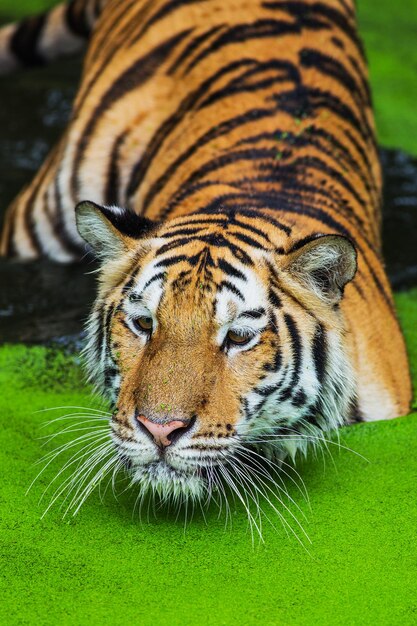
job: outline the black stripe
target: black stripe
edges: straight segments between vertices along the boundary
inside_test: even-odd
[[[289,314],[284,314],[284,320],[290,337],[291,345],[291,349],[293,361],[293,365],[291,379],[289,383],[285,389],[281,391],[279,397],[280,401],[284,401],[290,398],[299,381],[302,358],[302,347],[301,338],[294,318]]]
[[[144,286],[142,290],[142,292],[146,290],[146,288],[150,286],[153,283],[159,280],[165,280],[167,276],[165,272],[161,272],[156,274],[147,281]]]
[[[16,203],[8,208],[6,213],[3,217],[3,222],[0,229],[1,234],[0,239],[1,243],[5,246],[5,252],[4,256],[7,258],[12,258],[18,256],[14,238],[14,230],[16,222],[14,218],[14,213],[16,209]]]
[[[195,52],[198,47],[213,35],[224,27],[224,25],[218,25],[205,32],[198,36],[191,39],[190,41],[178,57],[167,70],[167,74],[171,75],[175,74],[183,62],[186,61],[190,54]]]
[[[358,76],[362,86],[363,91],[366,95],[367,102],[368,102],[370,107],[372,107],[372,95],[367,77],[362,70],[356,58],[355,59],[352,55],[348,55],[349,60],[354,68]]]
[[[265,363],[263,366],[264,371],[271,372],[277,372],[281,368],[282,364],[282,357],[281,344],[278,344],[277,350],[275,351],[274,356],[271,362]],[[277,332],[274,324],[272,329],[275,334]]]
[[[326,370],[327,354],[327,349],[326,332],[325,328],[322,324],[318,324],[315,333],[313,341],[313,359],[315,367],[317,379],[320,384],[323,385],[325,377]]]
[[[170,267],[176,264],[184,261],[185,262],[189,260],[188,256],[184,255],[175,255],[177,256],[172,256],[166,259],[164,259],[156,263],[154,267]]]
[[[238,61],[234,61],[221,68],[213,75],[204,80],[194,91],[190,93],[183,99],[178,108],[169,118],[162,123],[153,136],[147,147],[146,152],[132,169],[131,175],[127,188],[127,195],[132,196],[135,192],[142,182],[155,157],[161,148],[165,141],[167,141],[172,131],[179,126],[183,119],[189,111],[196,108],[202,97],[205,97],[211,86],[230,72],[232,72],[246,64],[253,63],[252,59],[243,58]],[[242,123],[253,121],[258,118],[257,110],[247,112],[244,117],[240,116],[231,119],[220,125],[220,133],[224,128],[227,132],[236,128]],[[260,110],[260,116],[273,116],[275,113],[267,109]]]
[[[104,384],[106,388],[111,387],[114,381],[114,379],[119,373],[119,371],[113,366],[106,365],[104,369]]]
[[[79,259],[85,252],[85,246],[77,243],[73,240],[70,234],[67,230],[66,224],[64,219],[62,203],[58,186],[58,179],[56,178],[54,182],[54,206],[52,212],[48,210],[49,220],[50,224],[55,236],[65,251]],[[44,204],[48,209],[48,190],[45,191],[44,198]]]
[[[364,59],[364,52],[362,42],[358,36],[355,23],[349,20],[345,15],[335,8],[321,2],[316,2],[312,3],[292,0],[286,0],[282,1],[264,1],[262,4],[263,7],[271,10],[286,11],[291,15],[299,20],[324,18],[341,30],[356,46]]]
[[[309,305],[305,303],[288,290],[284,283],[280,279],[279,275],[274,267],[270,262],[266,262],[268,268],[270,273],[270,282],[272,287],[280,291],[281,295],[284,294],[292,301],[297,304],[300,308],[304,310],[306,314],[316,319],[316,315]]]
[[[230,230],[228,234],[233,237],[247,244],[248,245],[261,250],[265,250],[265,246],[264,246],[256,240],[253,238],[243,233],[237,232],[233,230]]]
[[[134,270],[131,276],[124,285],[122,289],[122,294],[126,294],[132,287],[134,283],[137,276],[141,269],[141,267],[139,264]]]
[[[241,301],[245,302],[245,299],[242,293],[234,284],[227,280],[222,280],[218,286],[218,292],[219,292],[225,289],[231,292],[238,297]]]
[[[257,62],[255,67],[247,70],[239,76],[233,78],[224,86],[208,95],[200,104],[198,108],[202,109],[217,103],[225,98],[239,94],[249,93],[266,89],[278,84],[286,82],[300,83],[300,75],[296,66],[290,62],[273,60],[263,62]],[[271,76],[271,70],[275,70],[275,75]],[[252,79],[258,75],[260,75],[257,80]],[[262,76],[265,72],[266,76]]]
[[[115,46],[111,46],[107,53],[103,57],[103,46],[110,40],[110,35],[114,38],[117,34],[117,28],[121,20],[128,14],[131,8],[137,6],[137,0],[124,0],[120,4],[121,10],[117,15],[116,10],[116,6],[112,12],[112,18],[103,23],[95,35],[88,51],[88,59],[91,66],[97,68],[91,77],[88,81],[83,81],[80,90],[78,94],[73,113],[73,119],[77,117],[80,110],[82,110],[85,100],[89,95],[93,86],[96,81],[103,73],[109,62],[111,62],[116,51]],[[130,28],[125,28],[123,32],[123,41],[129,36],[129,30],[136,30],[138,24],[146,13],[147,9],[155,0],[149,0],[140,9],[136,14],[130,15]],[[93,62],[99,60],[98,66]]]
[[[276,291],[273,287],[270,287],[268,293],[268,299],[273,308],[281,308],[282,304],[281,300]]]
[[[343,42],[340,38],[333,36],[331,39],[332,43],[338,48],[342,50],[346,49],[345,48],[345,46]]]
[[[33,217],[33,206],[37,198],[38,193],[42,186],[49,172],[49,167],[54,161],[57,155],[59,144],[52,149],[47,158],[43,163],[39,177],[36,182],[37,184],[32,186],[30,195],[26,201],[22,211],[23,213],[23,218],[25,226],[25,234],[30,240],[33,247],[38,255],[43,251],[42,245],[36,232]]]
[[[358,151],[364,162],[367,168],[369,176],[366,180],[372,180],[372,185],[376,192],[376,187],[373,174],[373,167],[370,161],[369,154],[369,147],[365,147],[361,145],[360,140],[364,141],[362,137],[358,140],[354,135],[349,129],[343,129],[344,134],[354,147]]]
[[[37,48],[41,38],[43,29],[47,20],[47,12],[37,16],[25,19],[19,23],[10,40],[10,50],[17,58],[21,64],[29,67],[43,65],[46,61]]]
[[[249,310],[244,312],[239,315],[239,318],[243,317],[247,317],[255,319],[259,319],[265,315],[265,309],[261,307],[261,308]]]
[[[104,194],[105,204],[110,205],[118,205],[120,202],[120,180],[118,163],[120,155],[120,149],[128,134],[128,129],[119,134],[113,144],[110,154],[107,175],[105,179],[106,183]]]
[[[247,280],[246,276],[232,265],[225,260],[226,259],[219,258],[218,262],[218,266],[226,275],[241,279],[242,280],[246,282]]]
[[[155,73],[158,68],[167,58],[172,51],[184,38],[191,31],[185,30],[166,41],[165,41],[142,57],[136,60],[128,69],[124,71],[105,93],[100,102],[92,112],[77,146],[73,161],[74,165],[71,178],[71,189],[74,197],[77,197],[78,187],[78,172],[81,165],[88,142],[96,126],[102,119],[104,112],[111,107],[114,103],[126,94],[142,85],[150,79]]]
[[[130,46],[134,45],[140,38],[142,38],[152,25],[157,24],[157,22],[163,19],[175,11],[183,7],[188,5],[197,4],[209,1],[210,0],[168,0],[163,6],[159,8],[155,14],[146,22],[135,36],[129,43]]]
[[[301,389],[297,391],[293,397],[292,401],[292,405],[295,407],[300,407],[306,403],[307,397],[305,393],[305,392]]]
[[[301,86],[291,91],[286,91],[274,94],[270,97],[276,104],[279,110],[283,111],[296,118],[308,117],[312,117],[327,109],[345,122],[349,122],[351,126],[359,131],[368,140],[375,144],[375,140],[373,130],[366,115],[366,110],[358,109],[359,118],[349,105],[338,97],[329,91],[318,88],[301,85]]]
[[[300,34],[300,24],[297,22],[282,21],[271,19],[260,19],[250,24],[238,24],[231,27],[224,33],[220,34],[215,40],[198,54],[186,67],[184,74],[189,73],[193,68],[211,55],[219,51],[226,46],[238,43],[244,43],[254,39],[271,38],[271,39],[290,34]],[[317,21],[316,28],[324,28],[327,26]],[[314,27],[313,21],[310,27]]]
[[[366,189],[370,192],[375,191],[375,184],[370,174],[369,158],[365,162],[369,170],[368,175],[365,175],[363,171],[345,144],[340,142],[338,138],[331,132],[318,127],[312,122],[306,129],[297,134],[287,131],[278,130],[258,133],[241,139],[235,143],[235,147],[241,146],[247,144],[256,144],[266,140],[276,143],[278,141],[282,144],[291,148],[297,148],[313,146],[319,151],[340,163],[342,158],[345,162],[347,166],[359,176]],[[293,153],[288,150],[282,151],[280,163]],[[345,132],[346,136],[350,139],[350,135]],[[272,181],[276,181],[276,174]],[[329,145],[324,145],[324,141]]]
[[[65,16],[66,23],[69,29],[73,34],[83,38],[88,38],[91,32],[91,28],[88,22],[86,14],[86,3],[80,3],[79,0],[71,0],[66,7]]]
[[[185,226],[181,228],[175,228],[171,231],[169,231],[164,234],[160,235],[160,239],[171,239],[177,236],[190,235],[194,235],[198,233],[203,233],[204,229],[200,227],[193,227],[190,225],[189,227]]]
[[[352,97],[356,100],[359,106],[370,106],[366,91],[364,94],[361,88],[353,77],[343,65],[335,59],[317,50],[310,48],[303,48],[299,53],[300,63],[302,67],[315,69],[321,73],[334,79],[347,90]]]
[[[210,268],[215,267],[215,263],[211,254],[208,245],[205,248],[193,256],[189,257],[189,263],[193,268],[198,266],[197,273],[204,271],[206,275],[212,277],[212,272]]]
[[[240,211],[239,210],[233,213],[233,224],[258,236],[265,240],[268,243],[272,243],[269,235],[260,229],[247,222],[237,219],[236,220],[236,215],[243,217],[253,218],[258,219],[258,214],[254,211],[250,216],[249,213],[250,212]],[[277,220],[274,220],[274,225],[288,234],[289,234],[287,227]]]
[[[95,17],[96,18],[98,18],[101,13],[102,9],[101,4],[101,0],[95,0],[93,9]]]
[[[111,351],[110,342],[111,331],[111,327],[113,315],[115,308],[115,304],[110,304],[105,315],[104,328],[104,338],[105,358],[109,355]]]

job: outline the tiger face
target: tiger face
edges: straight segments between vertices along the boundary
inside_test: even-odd
[[[229,468],[252,447],[262,457],[284,458],[316,441],[324,431],[338,427],[348,416],[354,397],[355,382],[343,339],[344,328],[338,305],[346,282],[352,279],[356,269],[356,253],[351,243],[342,236],[327,235],[293,241],[286,226],[263,213],[254,220],[250,212],[232,215],[196,213],[158,225],[123,209],[102,207],[86,202],[77,206],[77,223],[80,234],[94,249],[102,262],[99,293],[88,324],[87,360],[92,377],[115,406],[111,426],[116,451],[142,490],[151,489],[165,496],[179,494],[200,498],[210,493],[216,476]]]

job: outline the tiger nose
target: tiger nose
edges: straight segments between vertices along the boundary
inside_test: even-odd
[[[165,423],[157,423],[147,418],[143,415],[137,415],[137,421],[146,429],[147,433],[151,435],[155,442],[160,447],[167,447],[173,443],[173,441],[190,429],[192,425],[192,420],[175,420]]]

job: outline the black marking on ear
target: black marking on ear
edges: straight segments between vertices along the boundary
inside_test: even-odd
[[[108,207],[103,207],[96,205],[102,213],[119,232],[131,238],[138,239],[149,233],[157,228],[158,223],[136,214],[134,211],[125,208],[114,210]]]
[[[290,254],[300,249],[305,245],[324,236],[327,236],[322,233],[314,233],[316,234],[309,235],[296,241],[287,252],[287,254]],[[344,237],[341,235],[336,235],[339,236]],[[343,238],[347,239],[347,236]]]
[[[75,208],[76,213],[83,208],[83,205],[89,205],[95,209],[104,216],[117,231],[124,235],[134,239],[140,239],[158,227],[159,223],[144,217],[127,208],[113,207],[102,206],[94,202],[88,200],[79,202]]]

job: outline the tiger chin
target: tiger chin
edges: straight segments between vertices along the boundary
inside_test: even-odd
[[[90,377],[115,407],[111,422],[111,432],[117,455],[142,493],[151,492],[167,499],[210,499],[222,482],[233,486],[233,476],[266,477],[274,464],[322,442],[329,432],[350,420],[355,409],[355,379],[344,337],[344,322],[339,305],[345,287],[356,273],[356,250],[345,236],[318,233],[303,239],[290,238],[284,229],[268,227],[268,246],[237,245],[236,235],[252,237],[251,222],[243,210],[233,229],[223,228],[227,211],[199,212],[164,223],[153,222],[125,209],[82,202],[76,208],[77,229],[101,261],[98,296],[87,325],[88,341],[85,351]],[[265,215],[260,214],[258,223],[260,228]]]

